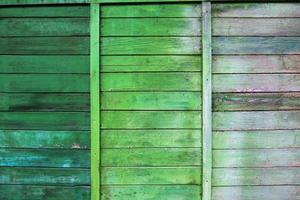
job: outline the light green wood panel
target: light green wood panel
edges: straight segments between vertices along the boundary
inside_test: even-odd
[[[101,73],[101,91],[201,91],[201,73],[195,73],[197,72],[189,73],[176,73]]]
[[[300,111],[257,111],[253,112],[217,112],[213,113],[213,129],[216,130],[262,130],[283,129],[299,129],[300,127],[299,121],[300,117]]]
[[[88,185],[90,182],[90,177],[89,170],[85,169],[79,169],[71,168],[73,169],[53,168],[26,168],[2,167],[0,177],[0,184],[9,184],[14,185],[18,184],[19,185],[23,184],[38,185],[73,185],[71,186],[80,185]]]
[[[61,148],[66,149],[87,149],[90,147],[90,143],[89,139],[90,133],[86,131],[44,131],[40,130],[36,131],[24,130],[0,130],[0,148],[50,148],[57,149]]]
[[[296,167],[299,165],[300,157],[300,148],[296,149],[255,149],[233,150],[213,150],[213,167]]]
[[[89,121],[89,113],[85,112],[0,112],[0,129],[4,130],[8,129],[9,130],[65,130],[90,130]]]
[[[300,148],[300,130],[273,130],[271,131],[215,131],[213,135],[213,149],[238,149],[259,148]]]
[[[201,128],[201,111],[102,111],[101,127],[107,129],[142,129],[171,128]]]
[[[201,175],[201,171],[196,167],[180,167],[175,168],[165,167],[162,168],[158,167],[146,167],[140,168],[134,167],[130,168],[116,167],[106,168],[101,168],[102,173],[101,182],[104,185],[131,185],[133,184],[138,185],[142,185],[146,184],[153,185],[157,184],[161,185],[168,184],[186,184],[193,185],[200,184]]]
[[[142,166],[146,167],[153,166],[199,166],[201,163],[201,148],[135,148],[131,149],[130,147],[125,149],[101,149],[101,166],[128,167],[133,167]]]
[[[2,167],[6,166],[7,167],[61,167],[65,168],[74,167],[89,168],[89,150],[59,150],[37,149],[0,149],[1,156],[0,165]]]
[[[201,147],[201,130],[102,130],[101,147],[104,148],[140,148],[161,147]]]

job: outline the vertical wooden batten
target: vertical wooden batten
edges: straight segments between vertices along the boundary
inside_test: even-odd
[[[202,51],[203,75],[202,82],[203,80],[202,88],[203,104],[202,132],[203,136],[202,161],[202,200],[211,200],[211,192],[212,170],[212,79],[211,71],[212,65],[212,49],[211,45],[212,41],[211,20],[211,2],[203,2],[202,5]]]

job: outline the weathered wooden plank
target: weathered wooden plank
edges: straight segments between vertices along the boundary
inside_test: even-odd
[[[89,113],[85,112],[0,112],[0,129],[5,130],[9,129],[14,130],[90,130],[89,121],[90,123],[89,117]]]
[[[212,34],[215,36],[300,36],[300,24],[299,19],[295,18],[215,18],[212,23],[213,23],[213,29]],[[259,26],[256,25],[259,24]]]
[[[17,130],[0,130],[0,148],[52,148],[57,149],[61,148],[66,149],[70,148],[71,149],[88,149],[90,146],[89,136],[89,132],[85,131],[39,131]]]
[[[300,13],[299,12],[300,6],[298,3],[294,2],[295,3],[289,2],[284,3],[256,2],[258,3],[248,2],[243,3],[237,2],[238,3],[231,2],[233,3],[221,3],[213,4],[212,9],[212,15],[215,17],[300,17]]]
[[[289,129],[299,129],[300,127],[299,121],[300,117],[300,111],[257,111],[253,112],[217,112],[213,113],[213,129],[216,130],[256,130]]]
[[[194,17],[201,17],[201,8],[199,4],[196,4],[191,3],[187,4],[146,4],[116,5],[106,5],[102,7],[101,17],[106,18],[136,18],[140,17],[142,18],[149,17],[147,18],[172,17],[185,17],[189,18]]]
[[[239,55],[246,54],[300,54],[300,37],[214,37],[212,41],[213,49],[213,54],[217,55],[220,54],[241,54]]]
[[[201,147],[201,130],[102,130],[101,147],[104,148],[141,148],[162,147]]]
[[[293,93],[217,93],[213,94],[213,111],[244,111],[267,110],[300,110],[300,93],[295,92]]]
[[[115,55],[113,54],[121,55],[129,55],[134,54],[143,55],[156,54],[160,55],[164,54],[168,55],[173,54],[201,54],[201,40],[197,37],[102,37],[101,40],[101,55]],[[80,47],[77,52],[79,53],[81,52]]]
[[[10,54],[14,55],[16,54],[33,55],[49,55],[54,54],[61,55],[65,54],[72,55],[76,54],[85,55],[89,54],[89,37],[17,37],[15,38],[0,38],[0,44],[1,48],[0,50],[0,54],[6,54],[6,55]]]
[[[68,55],[53,56],[49,55],[38,56],[26,55],[0,55],[0,73],[59,73],[57,74],[66,73],[74,73],[72,74],[82,73],[89,74],[89,56],[82,56],[78,55],[74,56]]]
[[[246,149],[242,150],[213,150],[213,167],[299,167],[300,159],[300,149]]]
[[[107,110],[114,110],[112,109],[121,110],[201,110],[202,107],[201,96],[200,92],[102,92],[102,109]]]
[[[300,91],[300,74],[238,74],[240,75],[234,74],[214,74],[213,77],[213,92],[295,92]]]
[[[36,149],[0,149],[1,156],[0,161],[0,166],[3,167],[61,167],[65,168],[74,167],[89,168],[90,161],[89,156],[89,150],[58,150]],[[37,172],[37,170],[34,171]]]
[[[300,73],[300,55],[234,55],[232,56],[229,55],[225,56],[213,56],[213,73]]]
[[[111,18],[107,19],[102,19],[101,24],[101,35],[104,36],[201,36],[201,18],[187,18],[189,19],[181,18],[143,18],[139,19],[135,18]]]
[[[61,92],[89,92],[89,74],[0,74],[0,91],[3,92]]]
[[[300,186],[235,186],[231,187],[229,186],[227,187],[214,187],[213,190],[213,200],[251,200],[255,199],[274,200],[292,200],[299,199],[299,196]]]
[[[183,73],[177,72],[179,73],[105,73],[101,74],[101,91],[201,91],[201,73],[196,72],[190,73]]]
[[[140,168],[134,167],[126,168],[114,167],[108,168],[110,167],[105,167],[101,169],[102,171],[101,183],[104,185],[110,184],[114,185],[133,184],[139,185],[148,184],[152,185],[155,184],[163,185],[164,184],[183,184],[196,185],[201,183],[200,178],[201,180],[201,174],[200,170],[196,167],[182,167],[178,168],[172,167],[162,167],[164,168],[156,167],[144,167]]]
[[[298,185],[300,182],[300,168],[287,167],[285,168],[281,167],[279,168],[217,168],[213,169],[213,186],[235,186],[248,185],[246,186],[253,185]]]
[[[67,196],[69,200],[86,200],[90,198],[90,188],[87,186],[43,186],[21,185],[0,185],[0,198],[3,200],[18,200],[22,199],[31,200],[64,200]]]
[[[60,93],[61,94],[49,93],[0,93],[0,111],[89,111],[90,109],[89,95],[85,93],[78,94],[64,93],[66,94]],[[61,85],[64,86],[66,85]]]
[[[79,169],[71,168],[73,169],[53,168],[27,168],[1,167],[0,184],[17,184],[21,185],[25,184],[36,185],[70,185],[74,186],[79,185],[90,185],[90,175],[89,170],[85,169]]]
[[[125,149],[102,149],[101,154],[101,166],[108,167],[135,167],[164,166],[197,166],[201,165],[201,148],[137,148],[135,149],[127,148]]]
[[[300,130],[273,130],[271,131],[215,131],[213,135],[213,149],[239,149],[260,148],[300,148]]]
[[[28,36],[89,36],[90,31],[89,30],[89,18],[5,18],[0,20],[0,27],[1,25],[0,33],[0,37],[23,36],[21,37]]]
[[[201,111],[102,111],[101,114],[102,114],[101,127],[107,129],[136,129],[145,128],[149,129],[160,128],[201,128]]]

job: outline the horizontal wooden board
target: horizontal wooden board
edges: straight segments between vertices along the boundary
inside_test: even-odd
[[[145,166],[143,167],[156,166],[199,166],[201,163],[201,148],[135,148],[131,149],[130,147],[125,149],[101,149],[101,166],[110,167],[114,166],[115,167],[138,167]]]
[[[235,3],[233,2],[229,3],[220,3],[212,4],[212,16],[215,17],[300,17],[300,12],[299,14],[300,6],[297,2],[292,3],[290,2],[283,3],[257,2],[258,3],[248,2],[243,3],[237,2]]]
[[[9,168],[5,167],[1,167],[0,182],[1,185],[6,184],[16,184],[21,185],[25,184],[36,185],[73,185],[71,186],[80,185],[90,185],[90,174],[89,170],[83,169],[79,169],[71,168],[73,169],[53,168],[17,168],[11,167]]]
[[[102,55],[130,55],[134,54],[143,55],[156,54],[160,55],[167,54],[165,55],[176,54],[201,54],[201,41],[200,37],[102,37],[101,40],[101,44],[100,49]],[[85,51],[81,51],[79,47],[77,50],[78,53],[86,53]],[[1,39],[0,42],[1,45]]]
[[[214,186],[235,186],[248,185],[246,186],[253,185],[300,185],[300,168],[286,167],[288,168],[279,167],[281,168],[221,168],[213,169],[213,173],[212,184]]]
[[[101,127],[105,129],[146,129],[167,128],[201,128],[201,115],[202,115],[201,111],[101,111]]]
[[[73,167],[90,168],[90,154],[88,150],[59,150],[37,149],[0,149],[1,156],[0,163],[0,167],[59,167],[68,168]]]
[[[201,18],[190,18],[186,19],[182,18],[139,18],[141,19],[133,18],[112,18],[114,19],[108,18],[110,19],[101,19],[101,36],[201,36]]]
[[[165,17],[185,17],[189,18],[194,17],[201,17],[201,5],[199,4],[141,4],[132,4],[130,5],[105,5],[101,7],[102,11],[101,14],[101,18],[136,18],[143,17],[141,18],[150,17],[154,18]]]
[[[66,196],[70,200],[86,200],[90,198],[90,187],[88,186],[43,186],[23,185],[0,185],[0,196],[1,200],[18,200],[22,199],[31,200],[65,200]]]
[[[187,56],[183,55],[179,56],[154,56],[156,55],[150,56],[137,56],[131,55],[133,56],[101,56],[101,71],[104,72],[152,72],[157,71],[155,72],[161,71],[159,72],[166,71],[170,72],[183,71],[202,71],[202,65],[201,56],[197,55],[195,56]]]
[[[300,110],[300,92],[294,92],[292,93],[213,93],[213,111],[242,111],[269,110]]]
[[[25,36],[89,36],[89,18],[5,18],[0,20],[0,24],[1,28],[0,33],[0,37]]]
[[[89,74],[89,56],[71,55],[60,55],[56,56],[46,55],[40,55],[36,56],[30,55],[0,55],[0,73],[56,73],[60,74],[63,73],[74,73],[72,74],[82,73]]]
[[[85,112],[0,112],[0,129],[5,130],[90,130],[90,117],[89,113]]]
[[[101,148],[140,148],[161,147],[201,147],[201,130],[101,130]]]
[[[103,92],[101,98],[101,108],[105,110],[165,110],[201,110],[202,106],[201,93],[199,92]]]
[[[258,130],[287,129],[299,129],[300,127],[299,121],[300,117],[300,111],[258,111],[254,112],[213,112],[213,129],[216,130]]]
[[[300,37],[213,37],[212,42],[213,54],[217,55],[220,54],[250,54],[300,54]]]
[[[300,36],[300,23],[298,18],[214,18],[212,23],[212,35],[217,36]]]
[[[212,78],[213,85],[212,88],[213,92],[296,92],[300,91],[300,74],[237,74],[215,74]]]
[[[105,73],[101,74],[101,91],[201,91],[202,76],[201,73],[194,72],[192,73]]]
[[[213,134],[213,149],[238,149],[261,148],[300,148],[300,130],[274,130],[272,131],[215,131]]]
[[[226,187],[213,187],[212,190],[213,200],[251,200],[255,199],[274,200],[295,200],[299,199],[299,194],[300,186],[230,186]]]
[[[143,200],[156,199],[160,199],[162,196],[165,200],[184,199],[190,199],[201,200],[201,187],[198,185],[126,185],[122,186],[118,185],[114,186],[112,185],[108,186],[105,185],[101,186],[102,199],[119,200],[138,199]]]
[[[213,59],[213,63],[212,67],[213,73],[300,73],[300,55],[228,55],[226,56],[215,56],[211,59]]]
[[[139,168],[133,167],[129,168],[125,168],[113,167],[111,168],[101,168],[101,185],[121,185],[123,184],[128,185],[135,184],[137,185],[150,184],[150,185],[157,184],[161,185],[166,184],[183,184],[196,185],[201,183],[201,170],[197,167],[182,167],[178,168],[174,167],[165,167],[161,168],[157,167],[147,167]]]
[[[89,92],[89,74],[0,74],[0,92],[59,92]]]
[[[89,55],[89,37],[15,37],[11,38],[0,38],[0,44],[1,48],[0,50],[0,54],[9,55],[9,54],[13,55],[17,54],[30,55],[49,55],[53,54],[62,55]]]
[[[213,167],[267,167],[265,168],[274,167],[299,167],[300,159],[300,149],[255,149],[233,150],[213,150]]]
[[[52,148],[57,149],[61,148],[66,149],[88,149],[90,146],[90,133],[87,131],[44,131],[38,130],[40,131],[17,130],[13,131],[14,130],[0,130],[0,148]]]

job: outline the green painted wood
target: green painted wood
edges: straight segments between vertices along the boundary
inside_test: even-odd
[[[0,38],[0,47],[1,45],[0,54],[10,55],[9,54],[16,55],[14,54],[35,55],[52,55],[54,54],[61,55],[65,54],[70,55],[75,55],[79,54],[81,55],[85,55],[89,54],[89,37],[17,37],[15,38]]]
[[[300,155],[300,151],[299,147],[294,149],[255,149],[233,150],[213,150],[213,167],[267,167],[265,168],[274,167],[299,167]]]
[[[171,167],[173,168],[167,167],[162,168],[158,167],[146,167],[138,168],[134,167],[130,168],[117,167],[105,168],[100,169],[102,170],[102,175],[101,179],[103,185],[129,185],[133,184],[140,185],[148,184],[153,185],[160,184],[158,185],[171,184],[184,184],[193,185],[200,184],[201,173],[197,167],[183,167],[179,168]]]
[[[270,131],[215,131],[213,135],[213,149],[239,149],[260,148],[300,148],[300,130],[272,130]]]
[[[255,112],[217,112],[213,113],[213,129],[216,130],[262,130],[283,129],[299,129],[299,123],[300,111],[257,111]]]
[[[74,167],[89,168],[90,161],[89,158],[89,154],[90,154],[88,150],[59,150],[37,149],[0,149],[1,156],[0,163],[0,167],[60,167],[67,168]],[[37,173],[37,170],[34,171]]]
[[[89,118],[90,114],[86,112],[27,112],[0,112],[0,129],[5,130],[90,130],[89,122],[90,122]]]
[[[0,91],[3,92],[60,92],[58,93],[65,92],[89,92],[89,74],[0,74]]]
[[[90,177],[89,170],[85,169],[79,169],[71,168],[73,169],[53,168],[27,168],[1,167],[0,182],[1,185],[6,184],[15,184],[22,185],[26,184],[35,185],[70,185],[74,186],[79,185],[88,185],[90,182]]]
[[[202,110],[201,101],[201,94],[198,92],[103,92],[102,95],[103,102],[101,106],[103,110],[163,110]]]
[[[201,112],[197,111],[102,111],[101,127],[107,129],[134,129],[145,128],[149,129],[158,128],[201,128]]]
[[[101,91],[201,91],[201,73],[192,73],[107,73],[101,74]]]
[[[154,71],[159,72],[165,71],[169,72],[180,71],[202,71],[202,64],[201,57],[197,55],[198,56],[187,56],[183,55],[179,56],[155,56],[157,55],[149,56],[136,56],[133,55],[129,56],[101,56],[102,63],[101,68],[102,72],[147,72]]]
[[[83,73],[85,74],[89,73],[89,56],[69,55],[63,55],[57,56],[45,55],[41,56],[27,55],[0,55],[0,73],[59,73],[57,74],[66,73],[70,73],[74,74]]]
[[[102,140],[101,146],[104,148],[140,148],[163,147],[201,147],[201,130],[104,130],[102,131],[101,142]]]
[[[197,166],[201,165],[201,148],[137,148],[135,149],[127,148],[125,149],[102,149],[101,154],[102,152],[101,159],[101,166],[110,167],[135,167],[166,166],[173,166],[171,167],[180,166]]]
[[[89,132],[85,131],[44,131],[40,130],[36,131],[24,130],[0,130],[0,148],[44,148],[61,149],[59,148],[66,149],[86,149],[90,148]]]
[[[40,5],[57,4],[78,4],[89,3],[94,0],[3,0],[0,5]]]

